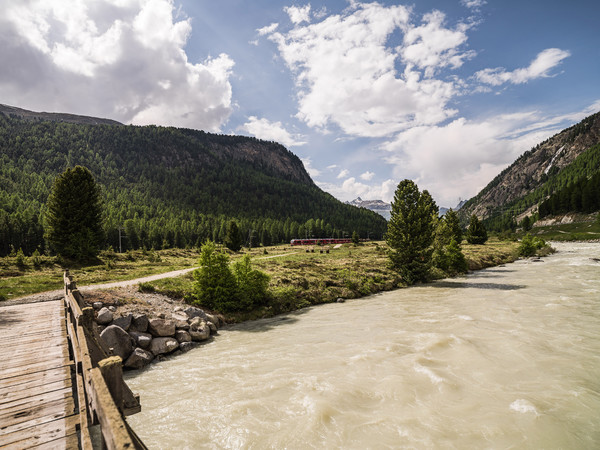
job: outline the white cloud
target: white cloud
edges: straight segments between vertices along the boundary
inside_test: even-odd
[[[301,136],[290,134],[283,126],[281,122],[271,122],[267,119],[263,118],[260,119],[255,116],[250,116],[247,121],[242,127],[242,129],[254,136],[261,139],[278,142],[287,147],[291,147],[304,145],[307,143],[301,140]]]
[[[373,177],[375,175],[373,172],[367,171],[360,175],[360,178],[365,181],[370,181]]]
[[[332,165],[327,166],[327,169],[331,170],[336,168],[339,166],[335,164],[334,164]]]
[[[295,24],[299,24],[303,22],[310,22],[310,14],[311,6],[312,5],[308,4],[302,7],[292,6],[288,7],[284,7],[284,11],[289,15],[291,21]]]
[[[30,109],[67,112],[108,117],[127,123],[144,124],[152,123],[218,131],[232,113],[232,90],[229,80],[235,62],[225,54],[194,63],[189,61],[185,52],[185,46],[192,29],[190,19],[176,20],[173,0],[128,0],[87,2],[81,1],[33,0],[26,2],[3,1],[3,13],[0,19],[0,59],[11,71],[0,71],[0,96],[3,102]]]
[[[280,25],[277,23],[271,23],[270,25],[260,28],[256,30],[260,36],[261,36],[273,33],[278,27]]]
[[[344,169],[340,171],[340,172],[337,176],[338,179],[341,179],[347,177],[349,175],[349,171],[346,169]]]
[[[322,172],[316,168],[312,166],[312,162],[311,158],[300,158],[303,163],[305,168],[308,173],[313,179],[316,177],[320,176]]]
[[[513,71],[507,71],[503,68],[486,69],[476,72],[474,76],[480,82],[494,86],[498,86],[505,83],[522,84],[534,79],[551,77],[550,70],[557,66],[566,58],[570,56],[570,52],[556,48],[551,48],[541,51],[528,67],[520,68]]]
[[[471,9],[478,10],[484,5],[487,3],[485,0],[461,0],[461,4],[466,7]]]
[[[498,174],[521,154],[571,124],[596,111],[600,102],[596,102],[584,111],[573,114],[551,117],[544,117],[539,112],[533,111],[489,117],[485,120],[471,121],[461,118],[442,126],[430,126],[416,127],[399,134],[395,139],[387,143],[383,148],[389,152],[387,162],[395,166],[394,175],[399,178],[409,178],[415,180],[421,189],[428,189],[440,206],[455,206],[459,197],[469,198],[476,194]]]
[[[302,25],[296,21],[288,33],[274,32],[268,37],[277,44],[280,55],[294,76],[298,95],[298,117],[311,127],[324,130],[333,125],[339,127],[347,135],[370,137],[389,136],[412,126],[436,124],[454,115],[456,111],[448,107],[448,102],[458,93],[453,81],[431,78],[439,68],[459,66],[474,53],[460,51],[466,40],[466,26],[460,25],[453,29],[445,28],[443,14],[435,12],[425,16],[423,26],[413,26],[410,21],[410,9],[401,5],[385,7],[378,3],[365,4],[353,1],[348,9],[341,14],[331,14],[319,22]],[[397,49],[387,44],[392,33],[404,32],[406,43]],[[402,73],[397,73],[396,65],[401,58],[405,65]]]
[[[389,179],[377,185],[370,185],[357,181],[354,177],[350,177],[342,182],[342,184],[336,184],[316,181],[316,183],[323,189],[343,201],[350,201],[360,196],[364,200],[382,200],[386,202],[391,202],[398,183],[393,180]]]

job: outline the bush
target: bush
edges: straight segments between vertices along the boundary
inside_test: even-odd
[[[156,292],[156,288],[151,283],[147,282],[143,282],[138,284],[138,290],[139,292],[148,293],[152,293]]]
[[[546,247],[546,242],[542,238],[538,237],[532,237],[529,233],[524,236],[518,249],[519,256],[528,257],[538,254],[538,251],[545,247]]]

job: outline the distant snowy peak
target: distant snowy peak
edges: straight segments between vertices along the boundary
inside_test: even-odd
[[[357,198],[351,201],[345,203],[358,207],[362,207],[373,211],[383,216],[386,220],[390,220],[391,204],[385,202],[381,200],[362,200],[361,197],[357,197]]]

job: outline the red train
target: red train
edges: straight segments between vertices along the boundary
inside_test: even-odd
[[[292,246],[303,245],[320,245],[339,244],[350,243],[352,239],[348,238],[315,238],[311,239],[293,239],[289,242]]]

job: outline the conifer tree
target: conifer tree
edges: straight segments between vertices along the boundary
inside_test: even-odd
[[[78,261],[86,261],[96,257],[103,241],[102,212],[100,190],[88,168],[77,166],[73,168],[69,168],[55,179],[52,189],[47,202],[45,237],[51,249],[58,254],[67,258]]]
[[[451,236],[455,239],[456,243],[460,245],[462,241],[463,236],[462,229],[460,225],[460,221],[457,213],[453,209],[449,209],[444,216],[444,219],[449,229]]]
[[[227,248],[235,252],[239,251],[242,246],[242,240],[239,228],[235,220],[231,220],[228,225],[224,242]]]
[[[434,236],[434,230],[438,209],[435,203],[427,191],[420,192],[417,185],[410,180],[403,180],[397,187],[392,205],[391,216],[388,227],[386,240],[391,249],[389,255],[392,265],[400,274],[406,284],[413,284],[419,281],[426,281],[431,264],[432,245]]]
[[[468,243],[472,244],[476,244],[480,245],[485,243],[488,238],[486,229],[482,222],[473,214],[470,219],[470,224],[467,230],[467,239]]]

